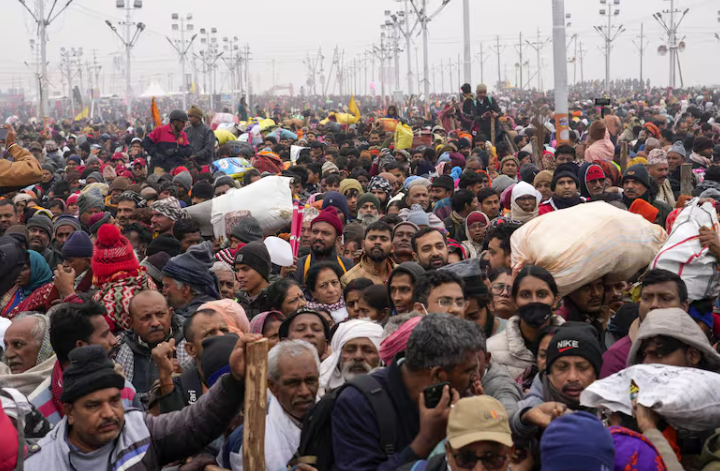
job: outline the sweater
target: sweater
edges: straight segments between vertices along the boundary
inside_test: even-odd
[[[7,151],[14,160],[0,159],[0,195],[24,188],[40,181],[42,176],[42,169],[39,163],[32,154],[21,146],[16,144],[10,147]]]

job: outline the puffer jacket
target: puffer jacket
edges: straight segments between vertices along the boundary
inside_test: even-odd
[[[510,318],[507,322],[505,330],[496,334],[488,339],[487,344],[487,348],[488,352],[492,353],[492,359],[493,363],[505,366],[508,370],[512,377],[516,379],[521,378],[526,369],[532,366],[535,362],[535,355],[526,348],[520,329],[520,319],[517,315]],[[551,319],[551,325],[560,325],[564,323],[564,320],[558,316],[553,315]]]
[[[227,374],[194,404],[180,411],[155,417],[136,409],[125,410],[125,423],[112,451],[108,468],[117,471],[131,471],[158,470],[168,464],[196,454],[223,433],[239,412],[244,401],[244,384]],[[33,448],[25,463],[25,471],[71,471],[75,469],[71,462],[71,457],[74,452],[70,450],[66,437],[68,432],[67,416]]]
[[[0,159],[0,195],[21,189],[27,186],[40,182],[42,175],[42,169],[40,164],[32,154],[21,146],[16,144],[11,146],[7,151],[14,160]]]

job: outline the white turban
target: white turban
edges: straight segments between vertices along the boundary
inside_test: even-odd
[[[368,338],[379,351],[383,329],[380,325],[367,320],[354,319],[340,324],[333,337],[331,342],[332,354],[322,362],[320,369],[320,386],[324,391],[328,391],[338,388],[344,384],[342,373],[338,367],[342,357],[342,350],[345,344],[352,340],[359,338]]]

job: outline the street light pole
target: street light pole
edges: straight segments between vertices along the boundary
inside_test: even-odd
[[[464,82],[470,84],[471,84],[471,52],[470,29],[470,0],[464,0],[463,5],[464,52]]]
[[[564,0],[553,0],[552,6],[553,24],[553,49],[554,75],[555,117],[556,137],[559,143],[567,143],[569,138],[568,92],[567,69]]]
[[[192,14],[188,13],[183,15],[176,13],[172,13],[171,18],[175,21],[179,21],[179,23],[173,23],[172,30],[180,32],[180,40],[173,42],[168,36],[166,38],[180,56],[182,78],[181,83],[183,110],[187,110],[187,91],[186,62],[187,54],[192,44],[197,36],[195,33],[189,41],[185,41],[185,31],[189,32],[194,30],[194,25],[189,23],[187,24],[184,22],[192,20]]]
[[[27,5],[25,0],[18,0],[30,14],[33,20],[38,26],[38,31],[40,47],[41,74],[39,78],[40,86],[39,109],[40,119],[44,120],[46,103],[49,106],[48,76],[47,67],[47,39],[46,28],[61,14],[69,7],[73,0],[68,0],[64,7],[53,16],[54,9],[57,2],[53,3],[53,6],[45,17],[44,0],[36,0],[37,12],[37,16]]]
[[[124,46],[126,51],[126,113],[128,121],[131,119],[131,99],[132,95],[131,80],[131,50],[136,44],[140,34],[145,28],[144,23],[132,23],[130,16],[131,9],[142,9],[142,0],[133,0],[133,5],[130,4],[130,0],[117,0],[116,5],[118,9],[125,9],[126,13],[126,20],[118,23],[122,26],[125,26],[125,38],[122,37],[115,26],[107,19],[106,23],[110,28],[120,39]],[[131,26],[137,26],[134,34],[131,38]]]

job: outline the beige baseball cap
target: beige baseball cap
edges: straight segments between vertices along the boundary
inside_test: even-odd
[[[514,446],[510,429],[508,416],[503,406],[497,399],[484,395],[460,399],[453,407],[449,416],[447,430],[447,438],[452,448],[456,450],[478,441],[490,441],[499,443],[509,447]]]

